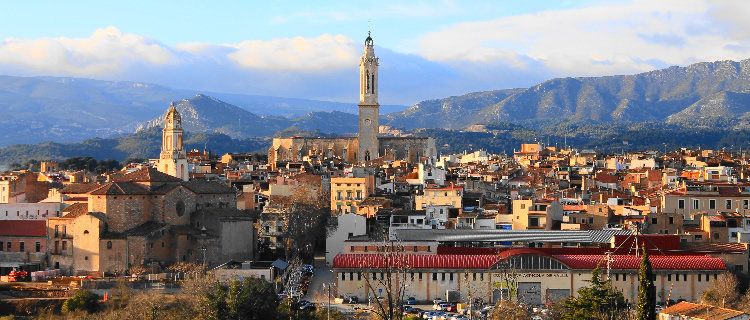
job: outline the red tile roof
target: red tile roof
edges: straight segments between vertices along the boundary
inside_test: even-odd
[[[658,256],[654,255],[649,257],[654,270],[726,270],[726,265],[722,259],[705,256]],[[592,269],[597,267],[597,265],[606,266],[606,255],[555,255],[554,258],[573,269]],[[611,264],[611,269],[639,269],[642,258],[631,255],[612,255],[613,261]]]
[[[405,254],[391,256],[395,259],[389,264],[393,266],[407,266],[411,268],[464,269],[489,269],[498,262],[500,258],[496,255],[446,255],[424,254]],[[382,255],[378,254],[338,254],[333,261],[333,268],[380,268],[388,265],[386,258]]]
[[[47,237],[46,220],[4,220],[0,222],[0,236],[13,237]]]

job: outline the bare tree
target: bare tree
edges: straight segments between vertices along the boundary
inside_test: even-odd
[[[385,240],[378,245],[378,252],[373,254],[366,254],[360,255],[358,263],[359,269],[364,271],[364,284],[369,296],[375,298],[373,312],[377,318],[384,320],[399,320],[403,319],[403,315],[400,310],[404,297],[407,285],[407,274],[409,273],[410,267],[408,256],[404,252],[404,246],[398,241],[391,241]]]

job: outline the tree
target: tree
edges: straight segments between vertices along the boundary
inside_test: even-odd
[[[404,252],[403,246],[397,241],[389,241],[385,240],[378,247],[378,253],[360,256],[359,269],[365,271],[363,275],[365,282],[364,287],[369,296],[373,298],[374,307],[373,312],[376,318],[383,320],[401,320],[403,316],[399,309],[403,301],[406,288],[407,278],[407,274],[410,269],[409,262]]]
[[[62,311],[66,313],[81,310],[88,312],[96,312],[99,306],[98,296],[90,291],[82,289],[76,292],[73,296],[69,298],[64,302],[62,307]]]
[[[276,316],[278,304],[275,292],[273,288],[270,284],[263,280],[255,278],[245,278],[242,282],[235,280],[230,283],[226,299],[227,313],[228,319],[246,319],[251,320],[272,319]],[[219,302],[215,302],[214,305],[219,305]]]
[[[509,301],[501,300],[496,305],[494,311],[493,309],[491,320],[522,320],[531,319],[532,315],[529,309],[520,304]]]
[[[622,293],[613,287],[609,279],[603,281],[600,277],[600,270],[597,266],[592,272],[591,286],[580,288],[577,293],[577,297],[568,298],[564,303],[565,312],[562,318],[571,320],[576,319],[611,319],[619,315],[627,307]]]
[[[639,274],[639,286],[637,310],[637,320],[656,320],[656,313],[655,309],[656,305],[656,290],[653,281],[654,275],[647,251],[644,246],[643,251],[643,256],[640,267]]]
[[[719,276],[703,294],[701,298],[702,302],[703,303],[721,307],[732,308],[737,308],[740,301],[740,296],[738,288],[739,286],[736,276],[730,273],[726,273]]]
[[[212,312],[214,320],[225,320],[229,318],[227,302],[227,291],[225,287],[217,283],[215,286],[215,292],[208,294],[208,298],[210,309],[214,312]]]

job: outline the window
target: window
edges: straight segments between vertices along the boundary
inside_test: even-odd
[[[667,277],[667,281],[671,281],[672,279],[671,274],[668,274]]]
[[[699,199],[693,199],[693,209],[699,209]]]
[[[423,274],[420,272],[418,275],[418,279],[421,280],[423,279]]]
[[[178,217],[182,217],[184,215],[185,211],[185,204],[182,200],[178,200],[175,206],[176,213]]]
[[[531,217],[533,218],[529,218],[529,226],[532,227],[538,227],[539,225],[539,219],[535,217]]]
[[[12,247],[12,242],[7,242],[7,251],[11,251]]]
[[[698,274],[697,282],[698,280],[698,282],[702,282],[702,274]]]
[[[62,249],[63,251],[67,250],[67,241],[62,241]]]
[[[341,280],[344,281],[346,277],[345,278],[345,273],[342,272],[341,275]]]
[[[709,209],[716,209],[716,200],[714,199],[709,199]]]
[[[625,281],[627,280],[627,274],[622,274],[622,280]]]
[[[446,273],[442,273],[441,276],[441,281],[445,281],[446,279]]]
[[[106,246],[107,249],[112,249],[112,241],[107,241]]]
[[[437,281],[437,273],[432,273],[432,279],[433,281]]]
[[[525,203],[521,203],[523,204],[520,204],[520,208],[523,209],[525,209],[526,205],[525,207]]]
[[[41,243],[37,241],[36,243],[35,241],[35,252],[40,252],[41,250]]]
[[[687,281],[687,274],[683,274],[683,281]]]
[[[651,220],[651,224],[657,224],[658,219],[656,217],[652,217]]]
[[[726,200],[725,201],[725,208],[728,209],[732,209],[732,200],[728,199]]]
[[[674,217],[670,217],[672,216],[668,217],[668,220],[670,225],[673,224],[674,224]]]
[[[89,233],[89,231],[88,230],[84,230],[83,234],[86,235],[90,234]]]
[[[685,207],[685,200],[683,199],[679,199],[678,202],[678,208],[680,209],[684,209]]]
[[[750,207],[750,199],[744,199],[743,202],[743,209],[749,209]]]
[[[21,252],[25,252],[25,242],[21,241],[19,243],[19,251]]]
[[[477,279],[477,273],[473,273],[473,281],[476,281]]]
[[[454,275],[455,274],[451,273],[449,275],[449,281],[453,281],[454,279]]]

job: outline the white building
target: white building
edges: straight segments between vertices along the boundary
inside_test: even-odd
[[[337,216],[338,225],[335,231],[326,238],[326,263],[330,265],[336,255],[343,252],[345,241],[352,237],[367,235],[366,217],[351,213],[343,214]]]
[[[45,220],[51,217],[59,217],[63,208],[63,204],[59,202],[41,202],[37,203],[4,203],[0,204],[0,220]]]

